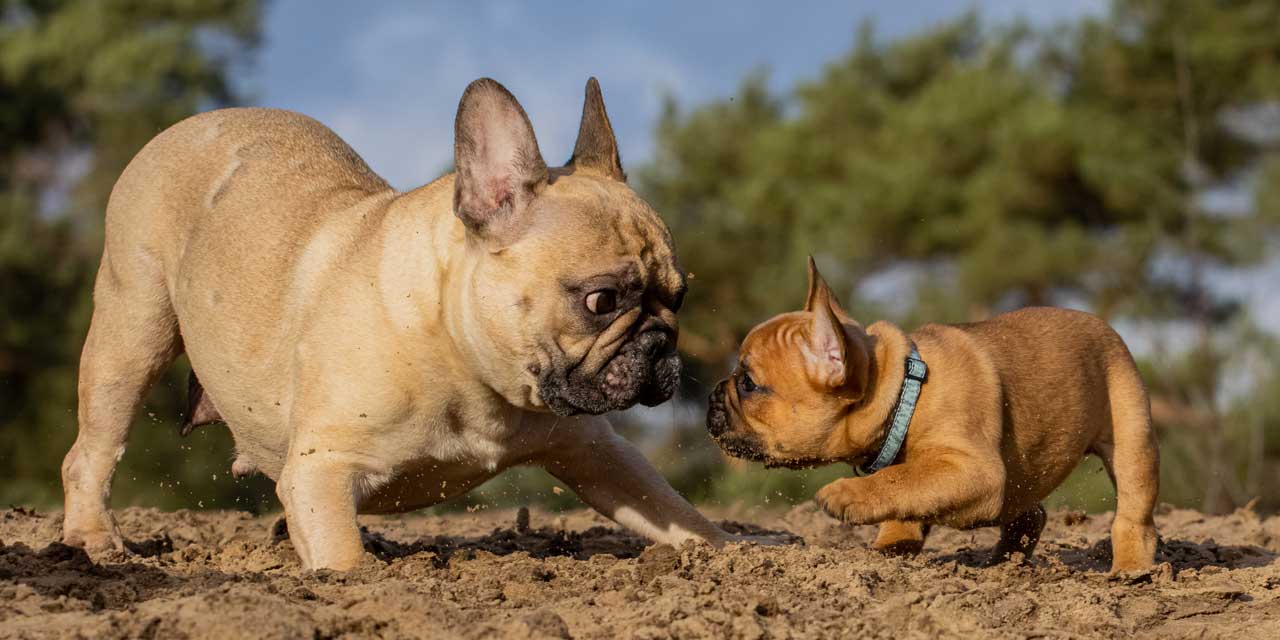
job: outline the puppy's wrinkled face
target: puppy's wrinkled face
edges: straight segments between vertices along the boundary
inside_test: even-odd
[[[711,395],[707,420],[708,431],[727,453],[775,466],[808,467],[844,459],[852,454],[843,419],[865,397],[870,373],[869,336],[843,310],[810,257],[809,264],[809,290],[804,310],[779,315],[752,330],[741,345],[739,362],[730,378],[719,383]]]
[[[678,266],[668,230],[654,211],[623,183],[595,175],[557,175],[532,205],[530,213],[537,221],[517,241],[500,251],[487,254],[478,266],[474,281],[491,292],[477,302],[487,310],[477,319],[484,324],[489,344],[508,353],[492,353],[494,360],[516,365],[507,374],[521,386],[525,408],[545,408],[561,415],[605,413],[641,403],[652,407],[670,398],[679,382],[680,360],[676,350],[678,327],[676,314],[685,294],[685,277]]]
[[[707,422],[709,432],[726,453],[773,466],[804,467],[827,463],[842,456],[844,452],[832,448],[832,433],[839,427],[848,403],[808,376],[804,354],[812,324],[809,313],[793,312],[778,316],[755,328],[742,343],[738,364],[729,378],[720,382],[711,394]]]
[[[624,409],[638,402],[653,406],[671,398],[679,379],[676,312],[684,299],[685,284],[668,229],[655,212],[628,187],[598,84],[593,78],[588,82],[578,139],[569,162],[562,168],[547,169],[527,116],[514,97],[495,81],[481,78],[468,87],[460,103],[455,129],[454,211],[467,230],[462,299],[452,331],[461,336],[473,364],[490,387],[518,407],[567,415]]]

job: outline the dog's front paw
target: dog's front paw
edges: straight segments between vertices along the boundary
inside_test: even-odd
[[[96,529],[92,530],[65,530],[62,543],[68,546],[81,548],[92,557],[97,557],[110,553],[128,553],[123,540],[114,530]]]
[[[866,524],[861,506],[860,494],[854,485],[854,480],[848,478],[834,481],[819,490],[815,497],[815,501],[822,510],[833,517],[849,524]]]

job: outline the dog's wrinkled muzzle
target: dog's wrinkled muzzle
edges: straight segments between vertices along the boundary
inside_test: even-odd
[[[681,361],[676,350],[676,339],[673,330],[662,328],[644,330],[623,345],[598,374],[588,379],[580,379],[572,374],[565,376],[552,371],[544,372],[539,379],[539,392],[546,405],[556,414],[569,416],[582,413],[599,414],[628,408],[638,403],[647,406],[656,406],[670,399],[678,386],[681,369]]]

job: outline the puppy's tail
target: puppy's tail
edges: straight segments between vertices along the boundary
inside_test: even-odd
[[[1117,504],[1112,530],[1113,552],[1113,568],[1146,566],[1153,562],[1156,548],[1156,535],[1153,517],[1159,490],[1159,459],[1158,446],[1151,421],[1149,397],[1129,351],[1116,335],[1116,346],[1110,350],[1107,374],[1109,399],[1111,407],[1111,428],[1109,434],[1103,433],[1093,449],[1103,460],[1116,488]]]

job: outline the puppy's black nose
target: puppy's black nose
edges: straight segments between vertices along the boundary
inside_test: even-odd
[[[725,391],[727,380],[721,380],[709,396],[707,417],[706,421],[708,430],[711,436],[718,437],[728,431],[729,425],[728,415],[724,403]]]

